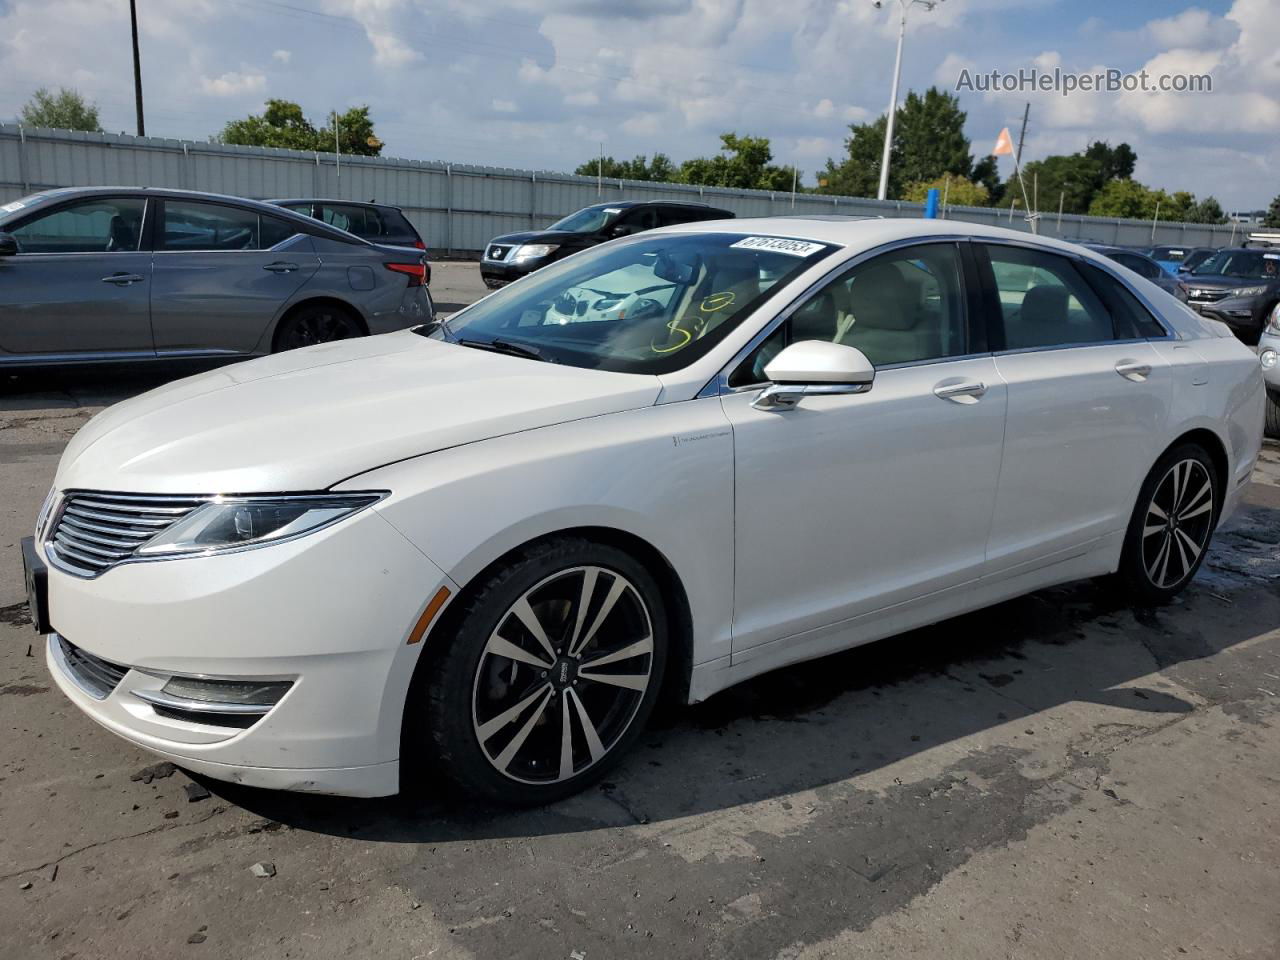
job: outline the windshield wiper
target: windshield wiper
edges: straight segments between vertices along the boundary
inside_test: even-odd
[[[545,362],[554,362],[536,348],[500,339],[486,341],[463,338],[455,341],[458,345]]]

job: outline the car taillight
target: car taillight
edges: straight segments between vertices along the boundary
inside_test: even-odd
[[[386,268],[394,272],[405,274],[409,279],[408,287],[421,286],[425,284],[427,268],[424,262],[412,263],[399,263],[389,262],[384,264]]]
[[[427,248],[424,242],[419,239],[412,245],[417,248],[425,251]]]

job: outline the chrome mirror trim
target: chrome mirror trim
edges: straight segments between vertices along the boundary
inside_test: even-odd
[[[803,397],[847,395],[867,393],[871,388],[872,382],[842,384],[832,383],[810,384],[770,384],[750,403],[753,408],[765,410],[784,410],[794,408]]]

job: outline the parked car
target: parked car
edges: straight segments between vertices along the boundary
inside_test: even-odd
[[[425,252],[427,247],[418,231],[398,207],[372,202],[302,198],[272,200],[268,202],[316,219],[373,243],[416,248]],[[427,264],[426,282],[430,284],[430,265]]]
[[[252,356],[309,344],[398,329],[433,319],[421,250],[372,244],[307,217],[264,203],[206,193],[126,187],[52,189],[0,206],[0,366]]]
[[[1227,324],[1238,338],[1250,345],[1257,344],[1270,314],[1280,299],[1280,251],[1263,248],[1227,248],[1217,252],[1188,273],[1181,276],[1179,295],[1198,313]]]
[[[648,201],[620,201],[589,206],[561,219],[544,230],[513,233],[496,237],[485,246],[480,265],[482,278],[488,287],[496,288],[579,251],[606,241],[660,227],[692,222],[734,218],[733,212],[693,202]]]
[[[1181,272],[1189,272],[1215,252],[1216,248],[1206,247],[1191,247],[1172,245],[1159,245],[1151,248],[1145,252],[1169,274],[1175,276]]]
[[[1259,345],[1259,357],[1267,388],[1266,435],[1280,440],[1280,305],[1276,305],[1270,313],[1268,323],[1261,335]]]
[[[70,441],[24,554],[51,675],[70,701],[110,730],[189,769],[251,785],[364,796],[394,793],[411,770],[497,801],[525,804],[559,799],[602,777],[636,739],[662,690],[692,703],[765,671],[868,642],[1065,581],[1110,574],[1135,604],[1171,599],[1196,575],[1216,526],[1237,508],[1260,449],[1264,386],[1259,360],[1222,325],[1202,318],[1108,259],[1057,241],[955,220],[775,218],[681,225],[620,239],[551,266],[436,323],[369,340],[322,345],[173,383],[106,409]],[[633,310],[566,324],[556,319],[562,294],[582,288],[632,298]]]
[[[1170,294],[1176,294],[1178,287],[1177,282],[1172,275],[1161,267],[1155,260],[1143,253],[1129,248],[1098,244],[1085,244],[1088,248],[1132,270],[1140,276],[1152,282]]]

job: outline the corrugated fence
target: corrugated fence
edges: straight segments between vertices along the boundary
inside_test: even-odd
[[[255,198],[314,197],[378,201],[401,207],[434,252],[464,254],[480,251],[491,237],[507,232],[541,227],[579,208],[602,200],[631,199],[698,200],[734,211],[739,216],[790,215],[921,216],[923,205],[872,199],[609,180],[554,173],[390,158],[373,158],[163,139],[42,129],[0,123],[0,203],[50,187],[114,185],[190,189]],[[1042,213],[1040,234],[1134,245],[1157,243],[1220,246],[1242,239],[1248,228],[1160,222],[1152,233],[1152,222]],[[949,207],[945,214],[950,219],[1030,230],[1022,214],[988,208]]]

